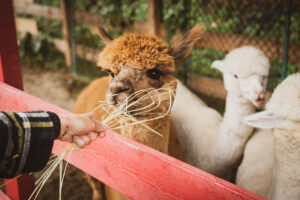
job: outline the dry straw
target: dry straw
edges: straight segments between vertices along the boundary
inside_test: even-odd
[[[120,104],[116,106],[111,105],[103,101],[99,101],[100,105],[95,108],[91,111],[92,113],[100,109],[104,110],[106,114],[102,118],[102,123],[107,125],[108,129],[112,130],[116,130],[127,126],[140,124],[154,133],[162,137],[164,136],[157,131],[145,124],[145,122],[161,119],[170,113],[173,102],[174,96],[175,96],[173,90],[166,88],[161,88],[157,89],[149,88],[151,89],[140,90],[134,93],[129,96]],[[59,181],[59,199],[62,200],[62,190],[63,182],[68,164],[71,155],[74,150],[80,150],[79,146],[75,142],[69,145],[68,145],[60,150],[57,155],[53,155],[48,163],[49,167],[36,182],[36,187],[29,199],[33,199],[35,200],[43,187],[56,168],[59,166],[59,172],[60,176]],[[165,112],[160,112],[161,105],[167,103],[167,108]],[[65,166],[63,166],[63,159],[67,157]],[[141,118],[137,116],[148,116]]]

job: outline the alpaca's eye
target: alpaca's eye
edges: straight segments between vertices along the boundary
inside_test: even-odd
[[[234,75],[234,76],[237,80],[238,76],[235,74]]]
[[[161,78],[160,77],[162,74],[163,73],[159,70],[155,68],[151,69],[147,71],[147,75],[149,78],[157,80]]]
[[[112,78],[114,78],[114,73],[110,70],[109,69],[105,71],[110,75],[111,75]]]

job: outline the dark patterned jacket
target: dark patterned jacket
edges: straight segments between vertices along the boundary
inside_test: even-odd
[[[44,167],[48,161],[50,156],[54,140],[59,136],[60,128],[60,121],[57,115],[51,112],[36,111],[32,112],[0,112],[0,178],[12,178],[20,174],[38,171]]]

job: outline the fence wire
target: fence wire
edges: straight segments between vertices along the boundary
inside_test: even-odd
[[[284,36],[287,31],[285,24],[287,17],[290,21],[289,30],[289,42],[287,70],[289,74],[298,71],[300,64],[300,1],[284,0],[172,0],[166,0],[161,2],[160,10],[156,11],[161,13],[161,22],[164,28],[165,38],[168,42],[172,41],[172,38],[178,31],[183,32],[189,28],[199,23],[203,23],[207,31],[207,35],[206,39],[198,44],[184,68],[180,68],[176,74],[179,78],[184,78],[185,74],[193,73],[214,78],[221,79],[221,74],[210,68],[211,63],[215,60],[224,58],[227,52],[235,48],[246,45],[250,45],[255,46],[263,50],[270,59],[272,64],[268,89],[273,89],[280,80],[284,48],[283,49]],[[109,33],[114,39],[125,32],[147,32],[147,28],[144,23],[147,19],[148,0],[75,0],[70,2],[73,7],[73,18],[75,22],[74,30],[76,38],[76,47],[77,61],[77,73],[79,76],[84,75],[92,77],[97,77],[104,74],[96,67],[97,55],[104,46],[97,34],[97,26],[104,26]],[[39,29],[51,37],[62,38],[61,26],[61,21],[42,19],[37,16]],[[35,3],[40,4],[58,7],[60,6],[60,0],[35,0]],[[289,1],[292,3],[291,10],[287,13],[287,6]]]
[[[249,45],[255,46],[263,50],[272,61],[271,79],[269,88],[273,88],[278,82],[280,78],[281,72],[283,53],[283,42],[285,30],[285,22],[287,15],[286,11],[287,7],[287,0],[248,0],[244,1],[236,0],[183,0],[179,1],[169,0],[163,2],[163,6],[161,12],[167,40],[170,41],[175,32],[179,30],[183,31],[188,28],[198,23],[203,23],[209,33],[206,41],[199,44],[197,49],[193,53],[186,69],[186,73],[194,73],[216,78],[221,78],[219,73],[210,69],[211,63],[217,59],[222,59],[227,52],[240,46]],[[128,30],[131,25],[137,21],[147,20],[147,0],[137,1],[92,1],[75,0],[76,9],[87,13],[92,13],[103,17],[100,25],[104,24],[115,37]],[[290,15],[290,43],[288,69],[288,73],[292,73],[297,71],[299,66],[300,51],[299,47],[300,39],[300,3],[294,1]],[[77,33],[78,43],[84,45],[90,43],[90,47],[102,43],[97,40],[85,39],[85,34],[88,29],[82,28],[80,33]],[[91,18],[89,23],[95,25],[99,22],[97,18]],[[176,74],[181,78],[184,74],[184,70],[182,69]],[[91,30],[95,33],[95,28]],[[102,46],[98,46],[100,50]]]

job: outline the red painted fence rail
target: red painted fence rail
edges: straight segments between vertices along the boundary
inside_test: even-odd
[[[99,138],[89,146],[81,150],[80,153],[74,151],[69,162],[73,165],[133,199],[145,200],[164,199],[184,199],[188,200],[201,199],[211,200],[222,199],[263,199],[263,198],[216,177],[148,147],[131,140],[113,132],[109,132],[104,138]],[[12,110],[16,111],[41,110],[52,111],[58,113],[68,113],[66,111],[23,92],[4,83],[0,83],[0,110]],[[52,153],[56,153],[61,142],[56,141]]]

